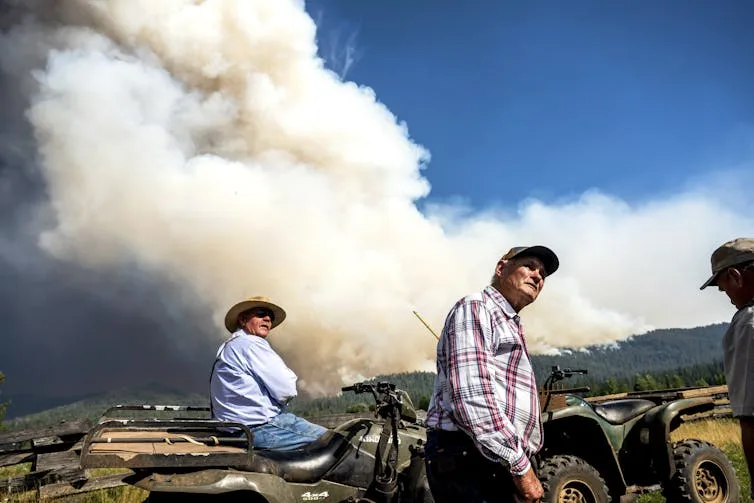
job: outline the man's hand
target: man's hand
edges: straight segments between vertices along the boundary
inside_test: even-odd
[[[539,501],[544,496],[544,490],[537,476],[532,468],[528,468],[530,469],[522,475],[513,475],[512,477],[518,493],[514,496],[517,502],[526,503],[531,503]]]

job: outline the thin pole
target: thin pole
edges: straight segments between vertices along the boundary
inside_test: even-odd
[[[418,312],[414,310],[413,313],[422,323],[435,337],[438,341],[440,339],[438,335],[435,332],[426,322],[419,314]]]

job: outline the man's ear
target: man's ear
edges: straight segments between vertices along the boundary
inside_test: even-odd
[[[734,268],[730,268],[726,271],[736,283],[737,284],[741,284],[743,280],[743,274],[741,270]]]
[[[497,276],[502,276],[503,269],[504,269],[508,262],[508,260],[500,259],[497,264],[496,266],[496,270],[495,271]]]

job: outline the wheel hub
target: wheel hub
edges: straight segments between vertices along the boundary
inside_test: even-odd
[[[707,462],[699,463],[694,473],[694,488],[701,499],[706,502],[715,503],[722,503],[726,498],[726,484],[725,477],[721,469],[715,463]]]
[[[595,503],[596,498],[590,489],[587,485],[577,481],[568,481],[559,492],[558,503]]]

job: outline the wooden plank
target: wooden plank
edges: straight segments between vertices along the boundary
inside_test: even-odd
[[[33,466],[33,471],[41,471],[45,470],[52,471],[64,471],[68,470],[72,467],[76,468],[80,468],[80,457],[75,451],[62,451],[43,454],[39,454]]]
[[[617,399],[634,398],[660,398],[668,400],[675,399],[703,397],[721,395],[726,395],[728,391],[727,385],[716,386],[696,388],[683,388],[663,390],[654,390],[626,392],[608,395],[586,397],[585,400],[589,402],[596,403]]]
[[[42,428],[29,429],[0,434],[0,452],[5,444],[14,444],[29,441],[36,438],[53,437],[82,436],[87,433],[92,426],[92,422],[88,419],[78,419],[70,421],[64,421],[56,425]]]
[[[590,402],[595,402],[610,401],[608,400],[627,398],[629,394],[625,392],[621,393],[606,395],[588,397],[584,398],[585,401]]]
[[[64,443],[60,437],[56,436],[49,436],[45,437],[35,438],[31,440],[31,444],[34,449],[42,447],[55,446],[59,446]]]
[[[22,463],[33,461],[35,454],[32,452],[28,452],[24,453],[0,455],[0,467],[11,466]]]
[[[727,385],[720,385],[722,386],[717,386],[695,389],[690,390],[681,392],[682,398],[690,398],[704,396],[708,396],[728,393],[728,389]]]
[[[69,483],[58,483],[45,485],[39,488],[39,496],[41,500],[84,493],[102,489],[107,489],[128,484],[123,480],[134,473],[131,471],[127,472],[91,478],[87,479],[85,483],[79,487],[75,487]]]
[[[63,482],[75,485],[79,485],[85,482],[87,478],[85,471],[81,468],[78,454],[73,451],[65,451],[37,455],[32,467],[33,471],[27,474],[0,480],[0,491],[15,492],[31,490],[41,485]]]

